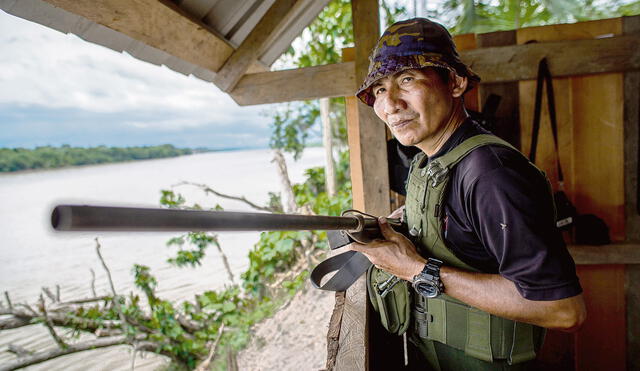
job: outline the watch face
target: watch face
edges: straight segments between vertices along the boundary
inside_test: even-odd
[[[430,282],[419,282],[415,287],[416,291],[423,296],[427,297],[428,298],[432,298],[437,297],[440,293],[438,286]]]

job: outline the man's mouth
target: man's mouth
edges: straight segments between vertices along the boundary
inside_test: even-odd
[[[389,125],[391,129],[396,130],[400,130],[409,125],[413,120],[414,119],[404,119],[402,120],[397,120],[392,122],[391,121]]]

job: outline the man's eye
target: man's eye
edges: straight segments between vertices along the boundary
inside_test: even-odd
[[[403,77],[401,81],[404,83],[407,82],[413,81],[413,77],[411,76],[407,76]]]
[[[380,87],[375,89],[374,90],[374,95],[376,96],[386,91],[385,88]]]

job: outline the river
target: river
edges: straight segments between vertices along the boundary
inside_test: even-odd
[[[198,292],[222,287],[229,282],[222,263],[215,249],[209,250],[203,265],[195,269],[174,267],[165,262],[173,250],[164,244],[176,233],[103,233],[53,232],[48,224],[52,206],[61,203],[104,204],[131,206],[159,207],[160,191],[182,181],[203,183],[222,193],[243,196],[255,203],[264,204],[268,201],[268,192],[280,190],[275,164],[271,162],[272,155],[269,149],[205,153],[174,158],[4,174],[0,175],[0,290],[9,292],[13,303],[25,302],[35,303],[43,285],[55,290],[55,285],[60,285],[61,300],[68,300],[89,297],[91,293],[91,268],[95,273],[95,285],[98,295],[110,293],[106,275],[96,255],[94,238],[98,237],[104,257],[111,271],[116,288],[122,294],[133,290],[132,264],[139,263],[149,266],[159,282],[158,295],[175,301],[190,300]],[[131,369],[131,353],[125,346],[79,353],[27,368],[31,370],[108,370]],[[42,325],[33,326],[0,332],[0,364],[13,360],[15,356],[6,351],[8,344],[18,344],[34,351],[56,346]],[[219,233],[220,244],[227,255],[236,280],[248,264],[247,253],[259,237],[257,232]],[[211,207],[218,203],[227,210],[247,211],[252,209],[240,202],[206,196],[197,187],[181,186],[176,189],[190,201]],[[293,182],[303,181],[305,168],[324,165],[323,148],[308,148],[300,161],[295,162],[288,156],[289,176]],[[150,370],[165,363],[161,356],[147,355],[135,359],[136,370]]]

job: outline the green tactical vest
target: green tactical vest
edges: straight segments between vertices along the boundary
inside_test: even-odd
[[[445,294],[433,299],[428,299],[416,294],[412,305],[415,333],[420,339],[436,341],[464,351],[467,355],[490,362],[496,359],[506,359],[511,364],[521,363],[535,358],[536,350],[543,343],[544,329],[536,326],[495,316],[468,305]],[[434,257],[440,259],[447,265],[470,271],[479,272],[455,256],[450,249],[446,247],[443,237],[443,205],[451,169],[468,154],[478,147],[491,144],[513,148],[510,144],[492,135],[477,135],[466,140],[446,154],[423,166],[426,159],[423,153],[417,156],[412,164],[407,185],[407,194],[405,210],[408,227],[421,254],[426,257]]]

